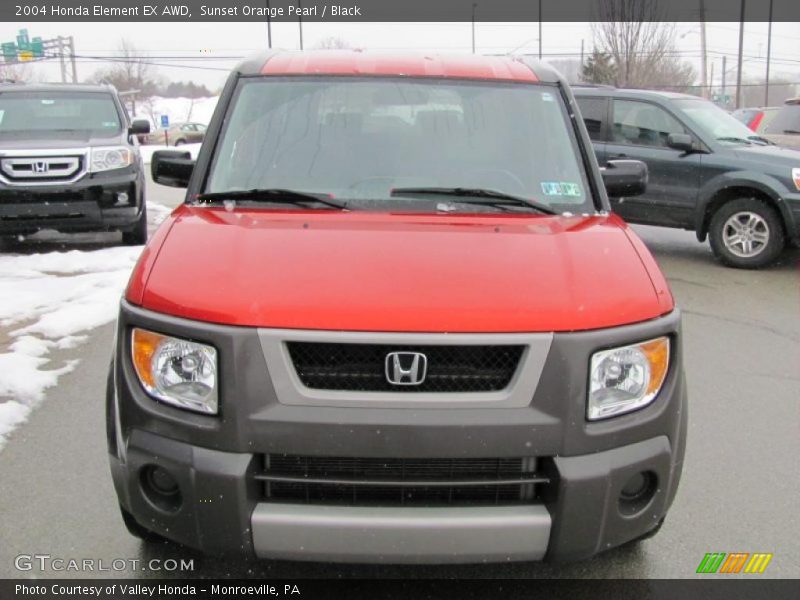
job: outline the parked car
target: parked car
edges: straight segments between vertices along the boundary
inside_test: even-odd
[[[800,98],[795,98],[786,101],[777,114],[768,124],[764,129],[764,136],[779,145],[795,149],[800,149]]]
[[[201,143],[204,138],[206,130],[206,126],[200,123],[189,122],[173,123],[169,128],[156,129],[147,136],[147,144],[154,144],[179,146],[189,143]]]
[[[575,93],[600,165],[612,159],[629,158],[645,161],[650,169],[647,193],[634,198],[612,198],[612,209],[629,222],[695,230],[699,242],[708,239],[714,254],[725,265],[742,268],[757,268],[772,264],[788,243],[796,243],[800,234],[800,153],[774,145],[763,136],[758,135],[712,103],[693,96],[667,92],[580,87]]]
[[[763,133],[768,125],[780,110],[780,107],[765,107],[761,108],[747,108],[736,110],[732,114],[736,119],[745,124],[748,128],[757,133]]]
[[[687,405],[681,350],[680,317],[664,277],[645,245],[610,209],[606,193],[630,196],[643,191],[647,170],[640,161],[612,161],[601,175],[567,83],[546,65],[509,57],[405,55],[326,51],[260,55],[241,64],[228,79],[196,163],[184,151],[156,151],[151,168],[156,183],[188,188],[185,202],[162,224],[134,270],[120,313],[107,397],[108,450],[123,518],[131,533],[149,539],[165,537],[202,550],[301,560],[388,562],[466,562],[581,558],[656,532],[675,496],[685,452]]]
[[[0,236],[7,237],[30,234],[42,229],[53,229],[64,232],[107,230],[120,230],[124,244],[142,245],[147,239],[147,221],[144,194],[144,173],[136,135],[149,131],[149,123],[141,119],[130,122],[115,89],[107,85],[25,84],[1,84],[0,89]]]

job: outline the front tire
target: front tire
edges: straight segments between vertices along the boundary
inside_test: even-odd
[[[176,146],[180,146],[185,144],[186,143],[185,140],[181,139],[178,139],[175,143],[174,145]]]
[[[785,238],[780,217],[776,210],[765,201],[754,198],[740,198],[724,204],[713,214],[709,229],[709,239],[712,251],[718,260],[728,266],[736,268],[757,269],[769,265],[779,256],[785,245]]]
[[[143,245],[146,243],[148,235],[147,228],[147,218],[146,205],[143,205],[139,220],[132,230],[122,232],[122,245],[129,246]]]

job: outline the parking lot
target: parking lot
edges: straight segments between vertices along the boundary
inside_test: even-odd
[[[33,575],[15,570],[14,561],[19,554],[43,554],[70,559],[194,558],[194,571],[178,575],[213,577],[552,577],[691,577],[706,552],[766,552],[775,554],[763,577],[800,577],[800,519],[798,515],[800,434],[800,251],[787,252],[779,264],[764,271],[742,271],[724,268],[715,262],[707,245],[697,243],[693,233],[648,227],[635,227],[666,273],[683,314],[685,361],[690,397],[689,436],[683,477],[677,499],[659,535],[638,545],[612,550],[586,562],[566,564],[510,564],[471,566],[392,567],[245,561],[238,559],[205,558],[177,545],[145,546],[127,533],[120,518],[105,455],[104,394],[113,334],[112,323],[83,333],[90,339],[74,348],[54,348],[50,355],[53,361],[79,360],[73,371],[62,376],[27,422],[13,433],[0,455],[0,511],[4,529],[0,555],[0,578]],[[68,237],[16,244],[10,251],[20,255],[61,251]],[[183,193],[148,183],[148,200],[168,207],[180,202]],[[81,236],[76,245],[87,250],[114,245],[115,236]],[[102,575],[161,577],[171,573],[127,569]],[[41,576],[87,576],[83,573],[44,571]],[[0,330],[0,346],[8,343],[8,329]]]

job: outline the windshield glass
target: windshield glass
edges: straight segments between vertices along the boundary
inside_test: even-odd
[[[753,131],[726,111],[707,101],[699,99],[673,100],[674,105],[696,123],[701,130],[709,136],[720,141],[736,143],[736,139],[749,140],[755,135]]]
[[[455,188],[486,189],[538,201],[559,210],[594,210],[578,150],[558,89],[550,86],[512,83],[398,79],[316,78],[246,79],[241,81],[214,159],[205,192],[274,188],[329,194],[354,208],[418,210],[444,202],[458,205],[460,197],[417,194],[406,198],[400,188]]]
[[[111,95],[103,92],[72,92],[68,91],[36,92],[0,92],[0,132],[71,130],[87,130],[102,135],[113,135],[119,132],[121,128],[120,118]]]

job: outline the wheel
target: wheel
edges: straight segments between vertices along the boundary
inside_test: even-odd
[[[179,139],[173,144],[176,146],[180,146],[186,143],[187,142],[183,139]]]
[[[148,235],[147,230],[147,219],[146,206],[143,206],[139,220],[132,230],[122,232],[122,244],[128,246],[142,245],[146,243]]]
[[[120,505],[120,510],[122,518],[126,528],[130,534],[146,542],[164,542],[165,538],[156,533],[149,530],[144,527],[137,522],[131,513],[130,513]]]
[[[709,239],[712,250],[719,261],[730,267],[754,269],[763,267],[774,261],[784,248],[785,238],[780,217],[776,210],[764,201],[756,198],[740,198],[724,204],[713,214],[709,229]]]

